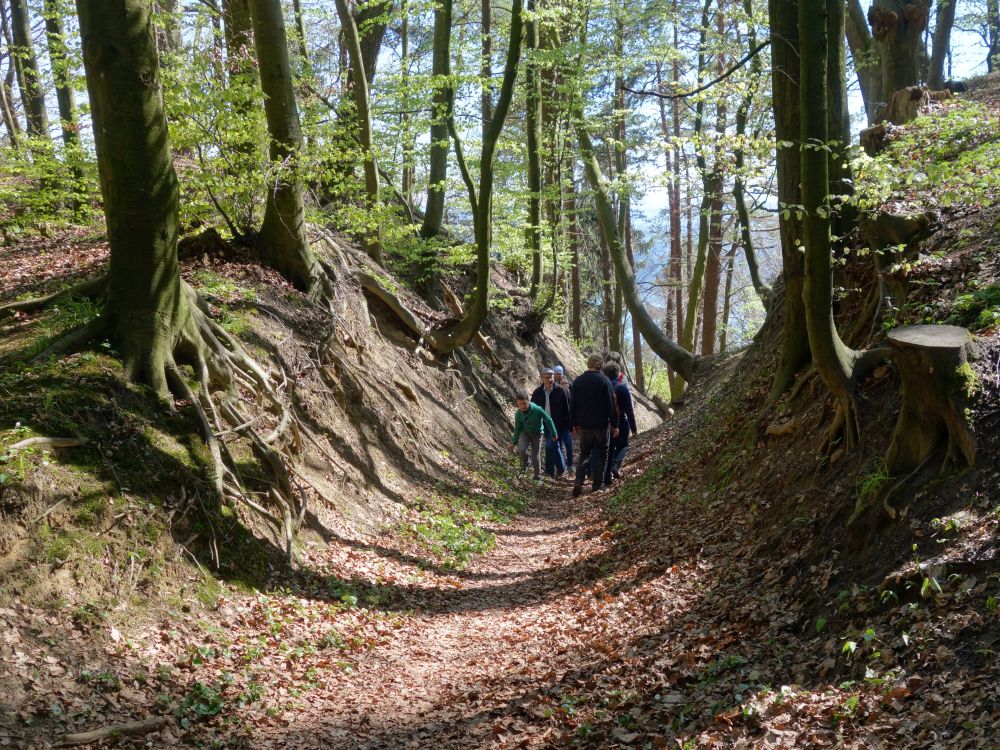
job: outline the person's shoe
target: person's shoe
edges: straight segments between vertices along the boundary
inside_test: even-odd
[[[575,484],[573,488],[572,494],[573,498],[578,497],[582,494],[583,488],[582,484]]]
[[[592,485],[592,492],[596,492],[600,491],[603,487],[603,485],[599,483]]]
[[[622,477],[621,471],[618,469],[613,469],[612,472],[612,477],[615,479],[621,479]]]

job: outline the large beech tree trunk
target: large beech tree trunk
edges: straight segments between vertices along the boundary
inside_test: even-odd
[[[873,36],[880,48],[882,67],[882,94],[887,98],[897,91],[920,83],[920,56],[923,50],[923,33],[927,28],[930,4],[930,0],[875,0],[867,13]]]
[[[21,92],[21,97],[26,117],[28,136],[49,138],[47,116],[43,88],[36,56],[34,50],[27,0],[10,0],[11,19],[13,38],[13,46],[12,51],[16,68],[19,72],[18,81]]]
[[[104,316],[110,337],[123,360],[127,377],[149,384],[160,397],[168,396],[166,370],[176,353],[187,354],[200,338],[193,326],[191,305],[183,292],[177,263],[178,185],[171,158],[166,120],[163,112],[156,49],[150,19],[150,3],[139,0],[121,0],[99,4],[78,0],[77,4],[100,177],[111,256]]]
[[[277,172],[274,182],[269,186],[260,238],[269,262],[297,287],[311,295],[319,294],[324,276],[310,248],[306,234],[302,183],[296,162],[302,141],[299,118],[293,87],[282,8],[279,0],[251,0],[250,6],[266,116],[270,138],[270,159]]]
[[[693,378],[695,366],[694,355],[666,337],[661,329],[648,313],[639,295],[633,270],[627,259],[609,194],[607,182],[603,176],[581,111],[578,111],[576,127],[585,173],[594,195],[600,229],[608,245],[615,268],[617,282],[622,290],[626,306],[638,325],[642,335],[652,350],[672,367],[688,382]]]
[[[781,352],[770,395],[772,399],[779,397],[790,387],[796,375],[810,360],[809,342],[806,329],[803,296],[803,255],[799,246],[802,235],[802,225],[796,211],[785,207],[801,205],[800,178],[799,46],[798,7],[795,0],[768,0],[772,43],[772,94],[775,124],[779,226],[782,255],[784,317]]]

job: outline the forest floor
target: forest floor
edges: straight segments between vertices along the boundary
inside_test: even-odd
[[[767,550],[721,498],[676,496],[668,504],[642,504],[627,527],[608,517],[607,504],[621,501],[659,453],[663,430],[641,436],[632,450],[631,477],[616,499],[608,492],[572,499],[568,482],[547,483],[511,523],[486,526],[496,537],[496,547],[459,570],[445,569],[407,545],[403,536],[332,537],[303,556],[295,573],[280,574],[267,594],[227,589],[208,612],[185,608],[134,631],[69,625],[27,606],[1,610],[0,656],[23,679],[22,716],[38,720],[37,733],[0,734],[0,746],[50,747],[69,714],[87,728],[165,715],[166,727],[147,737],[115,740],[117,747],[338,748],[751,747],[990,748],[1000,736],[1000,688],[993,655],[960,654],[952,639],[975,620],[967,606],[951,607],[945,598],[917,606],[936,615],[900,632],[892,613],[870,613],[872,626],[847,650],[846,641],[796,613],[795,581],[779,581],[780,550]],[[830,582],[832,560],[814,575]],[[847,680],[859,664],[865,677]]]

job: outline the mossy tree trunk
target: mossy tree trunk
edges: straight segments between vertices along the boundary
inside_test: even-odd
[[[10,0],[11,19],[13,38],[13,46],[11,50],[18,76],[18,81],[27,124],[27,132],[30,137],[49,139],[48,125],[43,86],[38,64],[34,49],[28,5],[26,0]]]
[[[882,76],[880,50],[873,40],[860,0],[847,0],[845,33],[857,75],[859,86],[865,108],[868,125],[873,124],[885,99],[882,89]]]
[[[70,71],[62,17],[62,10],[57,0],[45,0],[44,13],[50,61],[55,87],[63,141],[67,149],[75,148],[79,143],[77,116],[74,92],[70,82]],[[80,178],[78,167],[75,177]]]
[[[382,263],[382,252],[378,218],[379,204],[379,174],[373,144],[369,91],[369,80],[366,75],[364,58],[357,26],[346,0],[336,0],[337,9],[341,22],[344,41],[350,61],[352,90],[357,108],[357,118],[358,138],[363,151],[366,199],[368,209],[371,213],[365,235],[365,249],[369,256],[378,263]]]
[[[779,228],[782,256],[784,318],[781,351],[770,394],[771,400],[781,396],[792,384],[796,376],[810,361],[809,339],[806,329],[803,296],[804,266],[800,243],[802,236],[802,223],[793,207],[801,204],[800,178],[799,45],[798,6],[796,0],[769,0],[769,9],[772,45],[772,96],[775,123],[777,186],[779,210]]]
[[[161,398],[168,395],[166,371],[176,354],[186,354],[198,346],[189,297],[183,293],[177,262],[178,186],[170,152],[166,120],[163,112],[157,56],[150,16],[150,3],[139,0],[120,0],[99,5],[81,0],[77,3],[100,177],[111,254],[104,319],[107,332],[123,360],[127,377],[150,385]]]
[[[857,354],[840,340],[833,314],[833,296],[829,151],[829,87],[838,83],[828,79],[831,49],[840,40],[827,37],[831,3],[816,4],[799,2],[799,27],[801,47],[800,65],[801,161],[801,182],[803,209],[805,280],[803,296],[809,345],[816,370],[838,402],[838,420],[842,420],[847,447],[853,447],[858,436],[852,377]]]
[[[275,173],[273,181],[269,184],[260,239],[268,261],[298,288],[313,296],[321,292],[323,275],[309,244],[306,234],[303,189],[297,161],[302,145],[302,138],[289,59],[282,6],[279,0],[251,0],[250,7],[266,117],[270,138],[270,160]]]

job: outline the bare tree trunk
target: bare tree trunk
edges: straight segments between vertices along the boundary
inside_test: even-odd
[[[609,246],[605,237],[602,233],[599,238],[600,246],[600,254],[602,281],[601,288],[603,327],[603,343],[605,350],[612,350],[616,339],[614,313],[614,295],[612,285],[612,264]]]
[[[574,179],[571,196],[569,200],[567,213],[570,236],[570,244],[572,259],[571,284],[571,306],[572,310],[571,323],[571,332],[574,339],[579,342],[583,336],[582,323],[582,307],[580,265],[581,260],[580,251],[580,230],[577,209],[576,187]]]
[[[542,234],[541,219],[541,161],[542,123],[541,80],[539,68],[539,22],[535,12],[536,7],[535,0],[527,0],[528,19],[525,24],[525,39],[527,50],[527,57],[525,69],[525,121],[527,158],[528,218],[528,247],[531,254],[531,270],[529,298],[534,302],[538,293],[542,274],[541,241]]]
[[[873,37],[880,46],[882,65],[882,89],[887,100],[897,91],[918,84],[920,80],[920,57],[923,50],[923,34],[928,25],[930,0],[874,0],[868,14]]]
[[[860,0],[847,0],[846,17],[846,38],[849,45],[865,108],[868,125],[873,124],[886,99],[882,86],[881,58],[879,48],[874,44]]]
[[[944,65],[946,57],[950,49],[950,39],[955,20],[957,0],[939,0],[937,5],[936,22],[933,38],[933,43],[928,80],[928,87],[932,90],[940,90],[944,88],[945,79],[944,74]]]
[[[310,65],[310,60],[306,43],[306,38],[301,0],[293,0],[293,15],[296,28],[297,44],[300,57],[302,62],[303,70],[308,70]]]
[[[403,197],[407,204],[412,204],[413,190],[415,179],[415,168],[413,163],[414,153],[414,139],[410,132],[410,116],[409,112],[402,112],[401,117],[401,128],[403,140],[402,148],[401,183],[401,190]],[[401,60],[400,64],[402,84],[404,89],[408,88],[410,75],[409,30],[409,4],[404,0],[403,11],[400,34],[401,54]]]
[[[491,0],[481,0],[481,62],[480,75],[482,88],[481,101],[482,133],[485,138],[492,120],[493,114],[492,96],[490,86],[492,75],[491,67],[492,45],[491,14]]]
[[[799,177],[801,152],[798,144],[801,137],[799,106],[799,45],[797,4],[792,0],[769,0],[769,12],[772,40],[772,99],[774,108],[779,209],[802,204]],[[781,243],[784,292],[784,321],[781,353],[772,384],[770,398],[777,398],[791,386],[797,373],[809,362],[811,357],[805,322],[804,302],[802,297],[804,268],[801,248],[802,224],[795,210],[779,212],[779,228]]]
[[[15,73],[15,65],[12,42],[6,14],[6,7],[3,0],[0,0],[0,29],[2,33],[0,39],[7,47],[9,53],[5,56],[0,54],[0,62],[6,57],[8,66],[3,79],[0,83],[0,110],[12,149],[17,150],[20,146],[21,131],[20,124],[15,112],[13,101],[13,91],[12,86]]]
[[[302,145],[299,117],[295,98],[281,0],[251,0],[250,9],[270,140],[270,160],[278,170],[274,184],[269,187],[260,236],[268,261],[297,287],[310,294],[319,294],[321,273],[306,236],[302,181],[296,161]]]
[[[420,235],[427,240],[440,234],[444,211],[449,145],[449,123],[451,119],[454,95],[453,86],[450,80],[450,51],[452,16],[452,0],[444,0],[435,5],[434,19],[432,74],[434,81],[434,92],[432,100],[432,118],[430,130],[430,163],[425,214]],[[428,277],[430,290],[434,287],[433,279],[436,258],[425,259],[424,271]]]
[[[70,72],[60,7],[56,0],[45,0],[44,10],[50,59],[60,117],[63,143],[69,149],[79,144],[77,117],[74,93],[70,81]],[[79,168],[75,168],[75,178],[78,183],[80,178]]]
[[[987,0],[987,34],[988,50],[986,63],[988,72],[993,72],[1000,67],[1000,0]]]
[[[364,72],[368,88],[372,86],[375,76],[378,59],[387,27],[387,20],[394,8],[394,0],[384,0],[384,2],[366,5],[359,11],[355,20],[358,33]]]
[[[633,314],[632,319],[632,334],[634,365],[634,376],[635,386],[641,393],[645,394],[645,375],[643,366],[642,341],[638,319]],[[633,251],[632,223],[630,209],[626,208],[626,216],[624,242],[627,261],[634,272],[636,266]]]
[[[372,122],[368,90],[369,82],[357,27],[346,0],[335,0],[351,65],[353,92],[357,108],[358,136],[363,152],[366,196],[368,211],[377,212],[379,208],[379,176],[372,135]],[[382,262],[381,236],[376,217],[365,236],[365,249],[369,256],[378,263]]]
[[[11,18],[13,37],[12,51],[16,67],[19,71],[18,81],[21,89],[21,98],[26,116],[28,136],[49,139],[48,124],[43,88],[36,56],[34,51],[29,12],[26,0],[10,0]]]
[[[725,284],[723,309],[721,321],[721,331],[719,339],[719,353],[726,353],[729,339],[729,322],[731,311],[732,286],[734,270],[735,253],[738,246],[738,242],[734,240],[729,253],[727,254],[726,261]]]

